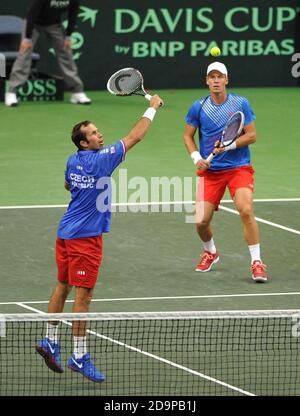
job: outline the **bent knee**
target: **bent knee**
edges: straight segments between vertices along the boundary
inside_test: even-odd
[[[197,229],[204,229],[208,228],[208,227],[210,223],[211,222],[207,219],[203,218],[204,219],[199,219],[197,220],[196,218],[196,225]]]
[[[252,219],[254,216],[253,210],[251,205],[246,205],[239,209],[239,213],[242,218],[245,219]]]

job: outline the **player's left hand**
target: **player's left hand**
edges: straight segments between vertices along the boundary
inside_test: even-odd
[[[205,171],[206,170],[210,167],[210,163],[205,160],[206,159],[202,159],[198,161],[196,167],[197,165],[197,170]]]

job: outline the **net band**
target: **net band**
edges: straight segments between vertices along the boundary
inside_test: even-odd
[[[76,320],[88,320],[92,321],[109,320],[156,320],[163,319],[167,320],[172,319],[224,319],[253,318],[279,318],[300,316],[300,309],[290,309],[286,310],[240,310],[218,311],[193,311],[143,312],[122,312],[92,313],[43,313],[39,314],[35,313],[21,314],[0,314],[0,321],[26,321],[30,322],[39,321],[67,320],[71,321]]]

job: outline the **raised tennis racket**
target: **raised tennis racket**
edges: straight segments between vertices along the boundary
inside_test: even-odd
[[[221,146],[226,147],[233,143],[240,135],[242,132],[244,126],[245,118],[243,112],[239,111],[233,114],[227,122],[222,132],[222,134],[219,143],[217,147]],[[215,153],[213,152],[205,159],[209,162],[212,162],[211,161],[215,155]]]
[[[137,69],[133,68],[123,68],[112,75],[109,79],[107,83],[107,90],[112,94],[118,96],[124,96],[137,95],[144,96],[148,101],[153,97],[145,91],[143,83],[144,83],[143,77],[141,73]]]

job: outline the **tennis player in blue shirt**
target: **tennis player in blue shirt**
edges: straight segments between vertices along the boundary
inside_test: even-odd
[[[211,94],[194,102],[190,108],[186,117],[186,123],[184,135],[184,141],[193,161],[197,167],[197,174],[204,179],[204,189],[202,193],[199,184],[197,200],[204,201],[203,214],[196,217],[197,232],[203,243],[204,249],[195,271],[200,272],[210,271],[214,263],[219,262],[219,255],[214,242],[211,225],[210,225],[214,212],[218,207],[227,187],[241,217],[245,239],[248,245],[251,258],[251,267],[252,279],[257,282],[267,282],[266,266],[261,262],[259,228],[254,216],[253,209],[254,171],[251,165],[249,146],[256,142],[255,115],[248,100],[244,97],[231,93],[227,93],[226,88],[228,81],[227,69],[223,63],[214,62],[207,67],[206,81]],[[215,147],[230,116],[237,111],[243,112],[245,117],[244,129],[240,137],[228,147]],[[194,139],[195,133],[199,130],[199,152]],[[210,164],[206,159],[213,150],[216,155]]]
[[[59,224],[56,245],[56,258],[58,270],[58,279],[48,306],[48,313],[62,313],[68,294],[75,285],[75,297],[72,312],[77,313],[83,313],[88,312],[102,259],[102,234],[109,232],[111,219],[110,204],[111,197],[110,178],[113,172],[124,159],[126,153],[145,136],[155,115],[156,111],[162,104],[161,98],[157,94],[151,98],[150,105],[143,115],[126,137],[112,145],[105,147],[103,135],[91,121],[84,121],[75,125],[72,132],[72,140],[79,150],[68,159],[65,175],[65,188],[71,192],[71,201]],[[105,380],[105,376],[96,368],[87,350],[86,327],[85,321],[74,321],[72,326],[74,350],[67,363],[68,367],[95,382],[101,382]],[[58,339],[58,322],[48,322],[46,336],[36,347],[37,352],[44,358],[46,363],[51,370],[60,373],[64,371],[60,357],[60,347]]]

